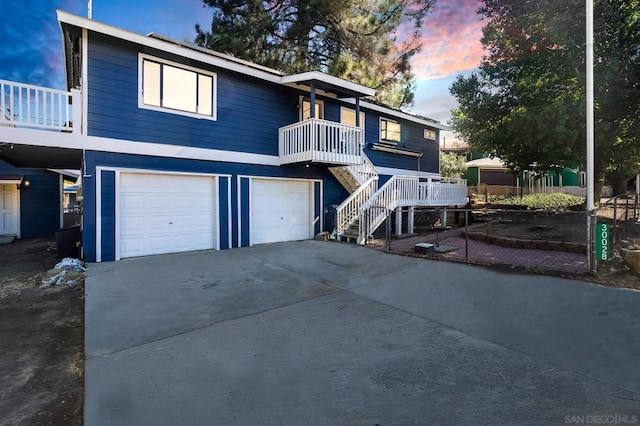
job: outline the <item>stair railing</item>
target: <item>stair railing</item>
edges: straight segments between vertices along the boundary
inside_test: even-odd
[[[360,207],[357,218],[359,221],[359,232],[358,243],[361,244],[383,223],[390,211],[399,206],[416,204],[419,192],[419,178],[411,176],[393,176],[374,194]]]
[[[376,176],[369,178],[365,183],[361,185],[342,203],[337,207],[336,214],[336,230],[338,235],[341,235],[355,220],[358,216],[360,207],[369,200],[372,195],[378,190],[378,177],[376,172]]]
[[[359,185],[362,185],[370,179],[374,177],[378,177],[378,173],[377,170],[366,154],[363,151],[362,155],[363,161],[361,164],[354,165],[350,165],[345,167],[349,172],[355,178]]]

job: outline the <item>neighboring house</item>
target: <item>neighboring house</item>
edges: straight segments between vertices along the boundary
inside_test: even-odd
[[[518,186],[517,176],[509,171],[504,165],[501,159],[497,157],[485,157],[466,162],[467,169],[464,176],[471,187],[479,184],[508,186]]]
[[[34,169],[16,168],[0,160],[0,235],[14,235],[18,238],[33,238],[53,236],[55,231],[62,227],[62,185],[63,175],[53,171]]]
[[[554,192],[560,188],[579,188],[584,187],[584,173],[577,167],[564,167],[559,172],[551,171],[541,176],[532,173],[527,171],[517,174],[512,173],[503,163],[500,158],[486,156],[466,162],[467,170],[463,176],[467,181],[469,186],[475,186],[481,184],[503,186],[510,186],[528,188],[530,192],[545,192],[550,191]]]
[[[318,72],[291,75],[205,49],[152,34],[146,37],[58,10],[64,42],[68,92],[4,82],[3,95],[20,92],[33,102],[32,90],[39,90],[44,106],[40,116],[23,118],[14,104],[7,119],[10,126],[0,126],[0,142],[14,143],[17,154],[28,155],[36,166],[55,160],[55,168],[82,168],[83,255],[87,261],[103,261],[154,254],[205,249],[222,249],[281,241],[309,239],[319,232],[336,230],[339,237],[352,232],[360,243],[380,225],[391,211],[396,211],[397,229],[412,230],[413,207],[460,205],[466,202],[465,181],[439,181],[439,132],[449,128],[437,122],[366,101],[375,90]]]

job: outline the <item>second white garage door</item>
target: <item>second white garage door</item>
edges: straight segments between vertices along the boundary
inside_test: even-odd
[[[120,173],[120,258],[157,254],[210,249],[215,248],[215,179],[211,177],[163,174]]]
[[[250,231],[252,244],[260,244],[273,242],[303,240],[312,238],[313,234],[311,211],[311,193],[312,183],[305,181],[285,180],[253,179],[251,190],[251,220]]]

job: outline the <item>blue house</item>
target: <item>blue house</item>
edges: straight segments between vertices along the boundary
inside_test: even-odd
[[[143,36],[58,10],[64,41],[68,91],[61,91],[2,81],[2,101],[10,104],[12,113],[0,118],[0,141],[10,142],[39,166],[54,158],[58,167],[81,167],[83,195],[83,254],[87,261],[108,261],[122,258],[192,250],[221,249],[282,241],[309,239],[319,232],[335,230],[339,236],[363,241],[395,210],[399,229],[412,230],[414,206],[443,206],[466,204],[465,181],[439,178],[439,132],[448,128],[436,121],[382,106],[370,100],[375,90],[315,71],[292,75],[154,34]],[[40,114],[21,115],[17,93]]]
[[[62,227],[62,189],[63,175],[57,172],[48,170],[19,168],[0,160],[0,235],[7,235],[26,239],[53,236],[56,230]]]

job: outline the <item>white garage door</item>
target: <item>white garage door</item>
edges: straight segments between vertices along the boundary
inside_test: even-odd
[[[120,258],[166,253],[210,249],[215,248],[215,179],[210,177],[158,174],[144,174],[122,173],[120,177]]]
[[[283,241],[289,241],[310,239],[313,235],[311,212],[311,183],[303,181],[281,180],[253,179],[251,191],[251,224],[250,228],[252,244],[258,244]]]

